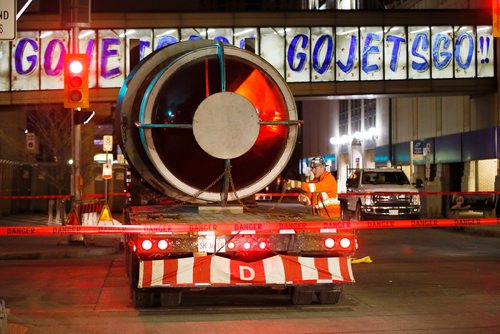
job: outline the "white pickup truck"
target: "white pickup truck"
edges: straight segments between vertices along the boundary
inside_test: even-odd
[[[373,169],[358,169],[352,170],[346,182],[347,191],[346,196],[346,201],[347,205],[343,205],[343,209],[342,216],[347,218],[349,214],[353,214],[356,220],[374,219],[399,218],[418,219],[420,216],[421,205],[420,204],[420,197],[417,187],[421,187],[421,180],[417,180],[416,187],[411,184],[403,171],[399,169],[391,168],[375,168]]]

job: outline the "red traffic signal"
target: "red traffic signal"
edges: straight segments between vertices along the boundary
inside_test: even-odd
[[[89,106],[88,71],[88,58],[86,54],[66,54],[64,58],[64,108],[88,108]]]

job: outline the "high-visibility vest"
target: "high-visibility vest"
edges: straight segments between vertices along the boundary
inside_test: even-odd
[[[337,182],[331,173],[325,171],[319,178],[315,178],[312,182],[302,182],[301,186],[302,190],[306,191],[313,210],[313,214],[320,215],[332,219],[340,219],[340,203],[338,199],[337,186]]]

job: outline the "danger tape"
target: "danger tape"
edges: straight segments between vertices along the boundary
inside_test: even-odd
[[[296,232],[330,232],[334,229],[344,230],[357,229],[382,229],[415,228],[456,227],[490,225],[500,225],[500,218],[462,218],[458,219],[437,219],[403,220],[361,221],[326,221],[320,222],[316,221],[262,222],[243,223],[239,222],[229,223],[191,224],[187,223],[169,224],[131,225],[107,226],[85,226],[77,225],[55,226],[0,226],[0,236],[38,236],[84,234],[131,234],[164,235],[179,233],[201,233],[211,232],[218,234],[227,234],[244,233],[248,231],[255,233],[264,233],[294,230]]]

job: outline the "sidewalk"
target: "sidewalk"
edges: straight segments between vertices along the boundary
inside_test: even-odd
[[[114,254],[120,252],[120,236],[112,235],[98,236],[78,236],[76,241],[70,241],[70,236],[40,236],[30,237],[18,236],[14,237],[6,236],[0,236],[0,260],[25,259],[71,258],[98,256]],[[48,226],[48,214],[41,214],[27,213],[0,217],[0,226]]]

